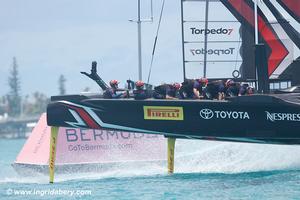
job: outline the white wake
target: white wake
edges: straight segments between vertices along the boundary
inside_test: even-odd
[[[237,173],[282,170],[296,170],[300,169],[300,146],[270,145],[238,143],[224,142],[202,141],[194,140],[176,140],[175,159],[175,173]],[[77,179],[83,180],[88,179],[98,179],[120,177],[151,176],[156,175],[167,175],[167,166],[166,162],[158,162],[155,161],[142,164],[140,163],[120,163],[109,169],[100,173],[88,172],[90,173],[62,174],[55,174],[55,182],[62,182]],[[47,175],[39,174],[34,174],[26,177],[18,174],[13,170],[11,166],[6,166],[2,168],[0,184],[11,183],[32,183],[47,184],[49,179]]]

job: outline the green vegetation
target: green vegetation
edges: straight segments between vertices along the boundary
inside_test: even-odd
[[[8,107],[10,115],[14,117],[19,116],[21,112],[21,99],[20,90],[21,92],[20,80],[19,76],[18,67],[17,61],[15,57],[13,57],[13,61],[12,66],[10,73],[10,77],[8,78],[8,82],[10,89],[10,91],[7,96],[8,103]]]
[[[38,117],[42,113],[46,112],[47,105],[50,101],[50,98],[43,93],[36,91],[31,94],[23,95],[21,93],[21,79],[19,71],[19,66],[16,57],[13,57],[12,63],[8,80],[9,92],[5,95],[0,97],[0,121],[5,120],[5,116],[11,118],[23,118],[35,116]],[[58,83],[59,95],[66,95],[66,89],[65,85],[66,79],[63,74],[59,76]]]

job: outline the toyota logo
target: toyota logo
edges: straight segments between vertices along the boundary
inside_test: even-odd
[[[199,114],[200,114],[200,117],[207,120],[213,118],[214,114],[212,110],[210,109],[202,109]]]

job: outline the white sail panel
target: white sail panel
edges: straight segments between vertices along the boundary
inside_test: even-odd
[[[241,61],[237,61],[235,62],[207,62],[207,78],[215,78],[232,77],[233,69],[238,69],[242,62]],[[198,78],[203,77],[200,75],[192,72],[198,71],[202,72],[203,71],[204,63],[202,62],[186,62],[186,76],[189,78]]]
[[[184,49],[185,59],[184,57],[186,78],[197,78],[204,76],[204,62],[206,62],[206,76],[210,78],[223,78],[232,77],[232,72],[240,68],[242,61],[240,53],[241,44],[240,29],[240,24],[230,11],[226,9],[222,3],[218,1],[209,2],[208,17],[208,25],[205,29],[205,11],[206,1],[196,1],[190,2],[184,2],[183,26],[184,36]],[[205,36],[207,36],[207,46],[205,51]]]
[[[227,43],[213,42],[209,41],[207,44],[207,48],[205,51],[203,43],[186,43],[185,47],[186,57],[186,61],[191,61],[196,62],[194,61],[204,62],[203,57],[204,59],[204,55],[206,52],[207,58],[207,62],[216,62],[214,61],[221,62],[221,61],[228,62],[233,62],[240,61],[242,60],[241,56],[239,52],[240,46],[240,42],[225,42]]]

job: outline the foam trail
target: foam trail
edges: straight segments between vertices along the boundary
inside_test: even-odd
[[[55,181],[56,183],[75,180],[90,180],[97,179],[114,178],[142,176],[152,176],[160,174],[166,174],[166,162],[162,161],[153,161],[151,162],[143,163],[139,162],[125,163],[112,164],[111,166],[107,166],[103,171],[99,172],[89,172],[81,173],[83,172],[73,173],[65,173],[67,174],[59,173],[55,173]],[[49,177],[47,174],[35,173],[37,172],[26,173],[26,176],[18,174],[12,170],[12,166],[11,169],[6,168],[5,173],[0,179],[0,184],[11,183],[27,183],[48,184],[49,182]]]
[[[199,172],[202,173],[240,173],[245,172],[268,171],[279,170],[300,169],[300,154],[298,153],[300,150],[300,146],[274,145],[251,144],[243,143],[220,142],[192,141],[178,140],[175,163],[175,171],[181,173]]]
[[[204,141],[192,140],[176,140],[175,159],[175,173],[236,173],[251,172],[266,171],[281,170],[300,169],[300,146],[268,145],[254,144]],[[56,174],[55,178],[55,182],[63,182],[78,179],[84,180],[89,179],[97,179],[142,176],[167,175],[167,171],[166,162],[162,162],[152,161],[154,162],[142,163],[120,163],[100,173],[91,173],[63,174]],[[24,177],[15,173],[11,167],[12,166],[1,168],[4,170],[0,179],[0,184],[11,182],[16,183],[29,183],[48,184],[48,175],[36,174],[34,176]]]

